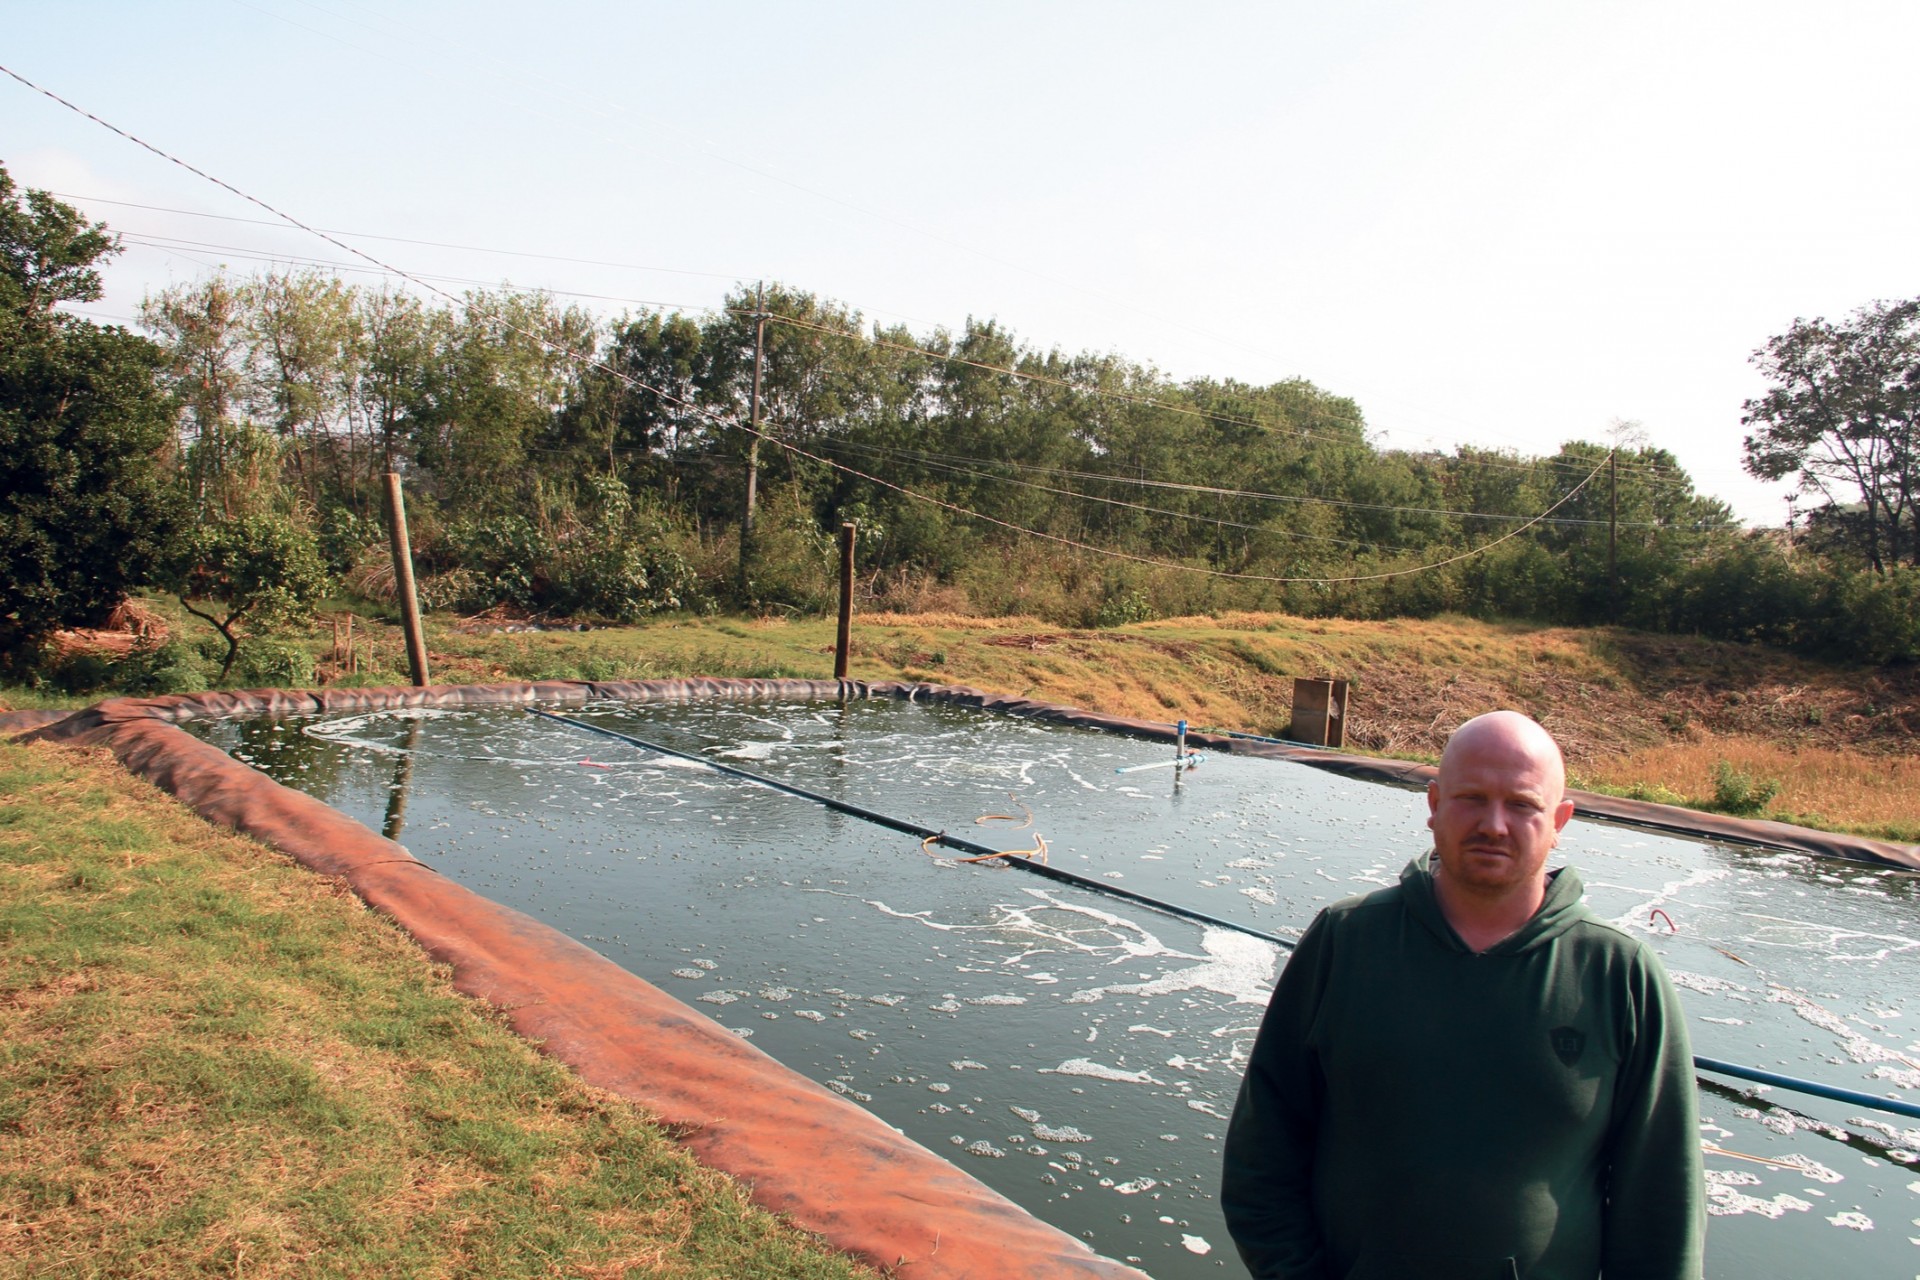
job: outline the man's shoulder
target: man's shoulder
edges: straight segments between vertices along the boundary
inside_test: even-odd
[[[1649,970],[1664,974],[1664,968],[1655,949],[1647,939],[1618,922],[1600,918],[1582,903],[1578,915],[1568,926],[1563,936],[1563,946],[1570,946],[1579,952],[1583,963],[1603,962],[1608,968],[1620,970]]]
[[[1405,911],[1405,892],[1402,885],[1394,884],[1345,898],[1322,909],[1320,915],[1329,927],[1362,927],[1385,916]]]

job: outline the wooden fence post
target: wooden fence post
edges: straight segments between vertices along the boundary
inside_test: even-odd
[[[854,573],[854,547],[856,528],[855,522],[843,522],[840,532],[840,598],[834,679],[846,679],[849,670],[850,638]]]
[[[412,685],[424,688],[429,682],[430,675],[416,592],[401,482],[398,473],[388,471],[385,476],[391,549],[395,571],[396,594],[401,607]]]

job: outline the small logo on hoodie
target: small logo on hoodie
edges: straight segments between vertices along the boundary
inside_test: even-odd
[[[1564,1065],[1571,1067],[1577,1062],[1584,1048],[1586,1038],[1583,1032],[1573,1027],[1563,1026],[1553,1029],[1550,1033],[1550,1041],[1555,1054]]]

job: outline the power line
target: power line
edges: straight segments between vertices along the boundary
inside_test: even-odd
[[[988,459],[884,446],[845,446],[866,451],[884,453],[933,466],[952,464],[963,467],[969,464],[1059,476],[1064,478],[1195,493],[1209,496],[1270,502],[1324,505],[1353,509],[1518,523],[1539,519],[1523,515],[1490,513],[1363,502],[1309,495],[1291,495],[1156,479],[1113,472],[1098,472],[1017,462],[1009,459]],[[1563,517],[1544,522],[1566,527],[1673,528],[1671,524]],[[1385,544],[1359,543],[1372,546]]]
[[[405,272],[389,267],[372,267],[289,253],[257,251],[244,247],[162,236],[141,232],[121,232],[121,237],[136,245],[168,251],[182,247],[214,250],[241,260],[289,264],[312,268],[324,267],[332,270],[377,275],[398,279],[431,281],[493,288],[499,281],[421,272]],[[683,302],[599,294],[539,286],[538,291],[550,295],[711,314],[717,314],[719,309]]]
[[[575,257],[537,252],[494,248],[347,230],[327,229],[333,234],[363,239],[564,263],[737,281],[738,275]],[[270,220],[246,218],[68,193],[49,192],[59,198],[263,227],[279,227],[282,223]]]

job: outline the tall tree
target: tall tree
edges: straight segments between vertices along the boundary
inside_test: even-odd
[[[1897,563],[1920,564],[1920,370],[1920,300],[1870,303],[1841,323],[1800,319],[1753,354],[1753,361],[1774,385],[1763,396],[1746,402],[1743,422],[1755,430],[1745,440],[1744,468],[1757,477],[1776,480],[1796,474],[1800,492],[1819,496],[1831,524],[1844,530],[1862,563],[1880,573]]]
[[[103,224],[87,224],[76,211],[40,191],[21,192],[0,166],[0,661],[17,660],[53,628],[98,623],[129,589],[143,585],[177,535],[180,508],[159,463],[172,438],[174,405],[156,382],[164,357],[157,346],[118,327],[102,328],[54,309],[62,301],[91,301],[101,293],[97,265],[118,248]]]
[[[251,351],[248,317],[259,287],[252,281],[233,282],[222,272],[202,281],[177,284],[141,301],[140,323],[161,342],[168,355],[167,380],[184,413],[180,424],[190,498],[196,511],[211,511],[230,519],[246,494],[256,487],[257,477],[248,474],[237,438],[242,426]]]

